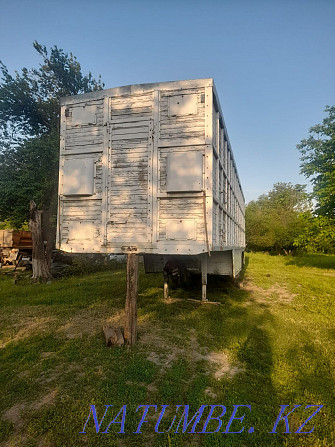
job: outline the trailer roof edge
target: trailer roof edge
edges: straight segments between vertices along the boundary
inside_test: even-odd
[[[136,84],[128,85],[106,89],[75,95],[63,97],[59,100],[61,105],[67,105],[87,100],[97,99],[101,99],[107,96],[118,96],[127,94],[142,93],[157,89],[158,88],[164,90],[164,89],[168,90],[170,88],[176,89],[180,86],[181,89],[190,88],[196,88],[200,87],[213,86],[214,84],[213,78],[204,78],[202,79],[197,79],[173,81],[160,82],[154,83]]]

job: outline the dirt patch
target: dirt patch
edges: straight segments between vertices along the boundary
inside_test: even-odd
[[[4,447],[10,447],[24,445],[27,439],[27,435],[23,434],[23,430],[25,422],[23,415],[27,408],[27,403],[20,403],[13,406],[4,412],[2,418],[13,424],[14,428],[14,432],[7,442],[4,445]]]
[[[38,442],[38,447],[52,447],[56,446],[56,444],[48,439],[47,438],[48,435],[45,435],[41,437]]]
[[[14,427],[14,433],[4,446],[9,447],[19,445],[23,445],[28,438],[24,431],[25,422],[24,415],[28,411],[34,411],[39,410],[43,407],[53,406],[59,390],[55,389],[44,395],[39,399],[31,403],[23,402],[15,405],[5,411],[2,416],[2,418],[12,423]],[[41,441],[40,445],[46,446],[52,444],[46,444]]]
[[[16,404],[7,410],[3,413],[3,418],[12,423],[15,427],[15,431],[18,433],[24,424],[23,416],[22,415],[24,411],[30,410],[35,411],[33,410],[38,410],[45,406],[52,406],[55,402],[56,397],[58,393],[58,389],[54,389],[41,397],[37,400],[36,400],[31,403],[24,402]]]
[[[34,402],[31,406],[33,409],[38,410],[46,406],[52,406],[55,402],[56,397],[58,393],[58,389],[54,389],[47,394],[43,396],[42,397],[42,398]]]
[[[150,393],[154,393],[158,391],[158,389],[154,383],[147,384],[143,382],[134,382],[130,380],[126,380],[126,385],[131,386],[140,386],[147,389]]]
[[[158,333],[156,329],[153,331],[149,330],[140,336],[138,343],[143,346],[145,351],[150,351],[147,355],[147,359],[153,362],[157,365],[161,367],[162,371],[164,370],[180,357],[185,357],[186,354],[189,355],[188,349],[184,348],[178,348],[175,344],[171,343],[168,339]]]
[[[223,352],[211,352],[204,356],[204,359],[210,362],[214,367],[214,375],[215,379],[219,380],[226,376],[232,377],[239,373],[244,371],[243,367],[236,366],[232,366],[226,353],[222,351]]]
[[[269,289],[265,289],[254,284],[250,280],[246,279],[241,284],[241,288],[247,292],[251,293],[251,301],[255,301],[260,304],[269,304],[269,302],[273,300],[272,296],[275,295],[276,297],[276,301],[284,304],[292,302],[292,301],[297,295],[290,292],[284,287],[277,284],[272,285]]]
[[[154,352],[150,352],[148,356],[147,354],[147,359],[152,362],[159,366],[162,364],[161,357],[157,354]]]
[[[18,372],[18,377],[21,378],[25,378],[29,377],[29,376],[31,372],[31,370],[25,370],[21,371],[19,374]]]
[[[26,408],[26,404],[24,403],[20,403],[13,406],[7,410],[3,413],[3,418],[8,421],[12,423],[15,427],[15,432],[19,432],[22,427],[24,424],[23,418],[22,417],[22,413],[25,409]]]
[[[155,393],[159,390],[158,389],[152,382],[151,384],[147,385],[147,390],[151,393]]]
[[[212,398],[213,399],[217,398],[217,394],[213,392],[214,391],[210,388],[206,388],[205,390],[205,394]]]
[[[57,380],[59,376],[59,374],[55,372],[55,373],[50,374],[46,374],[42,373],[36,381],[42,384],[48,384],[53,382]]]
[[[147,359],[160,367],[161,373],[165,372],[167,368],[171,367],[173,363],[181,359],[185,359],[194,364],[201,361],[208,362],[210,365],[209,372],[218,380],[224,377],[232,377],[236,374],[244,371],[243,368],[237,365],[232,365],[227,355],[224,351],[218,352],[211,352],[206,348],[200,347],[197,341],[195,331],[193,328],[187,335],[183,334],[183,346],[177,345],[171,342],[168,338],[166,329],[164,332],[165,336],[160,333],[156,330],[152,332],[148,331],[139,338],[139,345],[143,346],[147,353]]]
[[[72,362],[66,365],[66,370],[63,363],[56,365],[51,369],[46,370],[46,371],[42,373],[34,380],[43,386],[47,384],[51,384],[52,382],[56,382],[59,378],[61,376],[66,373],[73,373],[79,378],[85,376],[85,366],[83,362],[80,363]],[[94,374],[100,375],[101,373],[98,369]],[[24,371],[22,374],[26,375],[27,373]],[[96,368],[101,368],[100,366]],[[52,385],[47,385],[50,386]]]
[[[54,352],[43,352],[40,354],[42,359],[52,357],[50,356],[54,355]]]

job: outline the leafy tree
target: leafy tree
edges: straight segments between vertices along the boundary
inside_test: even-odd
[[[43,60],[38,69],[31,69],[23,68],[20,73],[16,71],[14,76],[9,73],[6,66],[0,61],[0,221],[10,222],[14,228],[20,227],[28,220],[29,212],[29,203],[32,199],[55,223],[57,198],[59,139],[59,114],[60,110],[59,101],[60,97],[72,95],[102,89],[104,85],[100,78],[96,81],[90,72],[87,76],[82,74],[81,67],[75,56],[67,53],[55,46],[48,51],[46,47],[35,41],[33,46]],[[54,229],[48,238],[50,248],[55,234]]]
[[[268,209],[267,204],[267,197],[263,195],[258,198],[258,200],[249,202],[245,210],[246,238],[247,248],[255,250],[269,250],[274,247],[275,241],[275,235],[273,226],[271,226],[271,216],[266,210]]]
[[[303,223],[299,218],[300,213],[309,210],[311,205],[304,185],[293,185],[290,183],[277,183],[269,193],[265,195],[261,195],[257,200],[249,203],[246,208],[246,236],[248,248],[255,250],[265,250],[288,253],[294,249],[294,242],[302,230]]]
[[[328,116],[324,119],[322,124],[316,125],[310,128],[308,139],[303,139],[297,147],[301,154],[301,171],[306,177],[312,179],[314,195],[317,201],[316,212],[318,215],[327,216],[331,218],[335,218],[335,106],[331,107],[327,106],[324,112],[328,112]]]
[[[300,214],[299,218],[302,223],[302,228],[300,234],[295,238],[294,244],[298,249],[309,252],[335,253],[335,233],[334,220],[326,216],[315,216],[309,212]]]
[[[46,133],[39,137],[27,139],[16,147],[12,147],[0,154],[0,212],[1,220],[7,220],[11,228],[21,228],[28,219],[29,201],[34,200],[41,208],[45,210],[50,208],[55,215],[56,210],[58,167],[59,139],[57,134],[53,133]]]
[[[56,46],[52,47],[49,53],[46,47],[35,41],[32,45],[44,60],[38,69],[31,69],[23,68],[21,74],[16,71],[14,77],[9,73],[6,66],[0,61],[0,70],[2,83],[0,85],[0,130],[1,134],[0,149],[12,147],[28,138],[39,136],[45,133],[53,133],[59,129],[59,97],[68,96],[101,89],[104,85],[99,78],[98,82],[90,74],[83,76],[80,64],[72,53],[68,54]]]

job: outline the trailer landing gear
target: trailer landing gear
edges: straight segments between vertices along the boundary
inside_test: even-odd
[[[169,260],[165,265],[163,270],[164,280],[164,299],[167,299],[169,296],[169,279],[176,286],[186,283],[189,277],[186,267],[181,263],[174,260]],[[202,293],[202,302],[207,302],[207,278],[208,266],[207,264],[208,260],[208,256],[206,252],[201,255],[201,271]]]
[[[203,253],[201,256],[201,268],[202,288],[202,301],[207,301],[207,260],[208,258],[207,253]]]

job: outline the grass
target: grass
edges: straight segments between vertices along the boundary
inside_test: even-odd
[[[162,275],[146,275],[141,271],[138,304],[138,344],[132,348],[105,348],[101,330],[103,322],[122,325],[125,290],[125,271],[122,265],[114,270],[56,280],[50,284],[32,285],[24,274],[15,283],[11,274],[0,273],[0,444],[11,446],[136,446],[140,445],[161,446],[330,446],[335,445],[334,413],[335,357],[334,338],[335,256],[315,255],[285,257],[251,253],[247,257],[247,266],[241,289],[228,280],[209,278],[209,299],[220,302],[221,306],[196,304],[183,298],[200,298],[200,287],[196,279],[191,288],[172,290],[169,301],[163,301]],[[244,426],[244,431],[239,434],[222,433],[202,434],[174,433],[183,409],[172,429],[168,431],[176,411],[176,405],[190,405],[191,416],[202,405],[226,405],[221,432],[225,430],[236,404],[251,405],[251,411],[240,408],[236,418],[245,414],[242,425],[239,420],[233,420],[230,431],[238,431]],[[278,424],[277,433],[270,434],[282,405],[301,404],[289,418],[290,434],[286,434],[283,420]],[[79,434],[89,414],[91,404],[95,404],[99,421],[105,412],[105,405],[113,405],[97,434],[91,417],[86,428],[86,434]],[[306,425],[304,431],[314,430],[310,435],[294,433],[312,411],[303,409],[308,405],[322,405],[323,409]],[[126,404],[125,434],[119,434],[121,424],[111,424],[109,433],[101,433],[120,410]],[[143,410],[136,412],[138,405],[158,405],[156,416],[153,408],[149,409],[141,434],[135,434]],[[169,405],[159,426],[160,434],[153,431],[163,405]],[[209,410],[207,406],[196,431],[201,431]],[[218,421],[211,421],[206,431],[215,431]],[[254,433],[248,433],[249,427],[254,427]],[[214,417],[223,409],[217,408]]]

